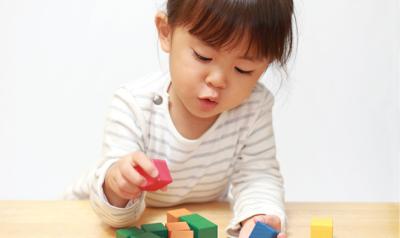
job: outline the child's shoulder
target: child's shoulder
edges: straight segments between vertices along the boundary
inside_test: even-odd
[[[156,95],[163,95],[163,90],[167,87],[169,80],[168,74],[164,72],[155,72],[141,77],[121,85],[114,91],[113,98],[124,103],[129,106],[133,106],[141,109],[149,111],[153,106]]]
[[[168,73],[164,72],[154,72],[132,80],[119,86],[114,92],[114,95],[117,96],[129,99],[136,101],[147,101],[150,99],[154,98],[155,95],[162,95],[165,88],[169,81]]]

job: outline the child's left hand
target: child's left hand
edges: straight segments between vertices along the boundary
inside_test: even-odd
[[[279,231],[281,230],[281,223],[280,218],[274,215],[256,215],[252,217],[251,217],[246,220],[242,222],[242,227],[239,236],[239,238],[249,238],[250,235],[254,227],[256,222],[262,222],[269,225],[270,226],[276,230]],[[277,238],[286,238],[286,234],[282,233],[279,233]]]

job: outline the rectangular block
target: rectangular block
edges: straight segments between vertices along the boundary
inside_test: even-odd
[[[130,238],[132,236],[137,235],[141,233],[144,233],[144,231],[136,227],[128,227],[130,228],[125,228],[117,229],[116,232],[116,238]]]
[[[173,231],[190,231],[190,229],[189,225],[185,222],[173,222],[169,223],[165,223],[167,224],[165,225],[168,231],[168,237],[171,237]]]
[[[187,222],[190,227],[194,232],[194,238],[217,238],[218,232],[218,226],[207,219],[199,215],[200,214],[193,213],[193,214],[182,216],[178,219],[181,221]]]
[[[313,218],[311,222],[311,238],[333,238],[333,222],[332,218]]]
[[[150,232],[159,236],[160,237],[164,238],[168,238],[168,231],[166,227],[161,223],[153,223],[151,224],[143,224],[141,227],[142,230],[148,232]]]
[[[184,208],[180,208],[182,209],[177,209],[168,211],[167,214],[167,223],[174,222],[179,222],[179,217],[181,216],[188,215],[192,214],[192,212]]]
[[[251,233],[249,238],[276,238],[278,234],[278,232],[274,229],[268,225],[261,222],[256,222],[256,223]]]
[[[176,231],[171,231],[170,236],[169,238],[193,238],[194,236],[194,232],[192,230],[188,230],[182,231],[174,230]]]
[[[166,223],[166,225],[165,225],[168,231],[179,230],[190,230],[190,228],[187,222],[179,221],[181,222],[176,222]]]

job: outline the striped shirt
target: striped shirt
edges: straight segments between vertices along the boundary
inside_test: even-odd
[[[91,203],[95,211],[105,223],[115,227],[127,226],[138,220],[146,206],[165,207],[185,203],[194,203],[228,199],[231,203],[234,215],[227,229],[228,236],[237,236],[240,230],[240,222],[256,214],[267,214],[280,216],[283,227],[286,221],[284,210],[283,182],[275,155],[275,146],[272,123],[273,95],[259,82],[249,97],[239,106],[229,111],[223,112],[209,129],[199,138],[193,140],[185,138],[177,131],[169,115],[167,90],[170,83],[169,73],[156,73],[121,87],[114,94],[106,121],[103,149],[103,157],[94,174],[88,187]],[[107,169],[122,157],[135,151],[142,151],[150,158],[165,159],[168,165],[173,181],[168,187],[168,191],[144,192],[138,199],[129,202],[125,208],[118,208],[110,205],[105,196],[102,187]]]

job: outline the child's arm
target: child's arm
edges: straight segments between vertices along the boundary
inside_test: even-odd
[[[90,191],[90,198],[92,206],[94,210],[104,222],[114,227],[120,227],[127,226],[139,219],[145,207],[144,198],[144,192],[136,194],[136,199],[128,199],[128,197],[121,197],[119,193],[111,192],[117,189],[112,189],[109,183],[105,183],[106,176],[114,180],[116,176],[110,176],[111,168],[115,168],[117,164],[121,164],[121,159],[135,152],[144,151],[144,147],[142,131],[137,119],[140,115],[136,112],[140,111],[131,94],[125,89],[121,87],[115,94],[112,100],[105,126],[103,148],[103,159],[97,168],[95,174]]]
[[[281,228],[284,232],[285,221],[283,184],[283,180],[281,176],[278,163],[275,157],[275,145],[272,124],[272,116],[273,96],[267,92],[264,99],[261,103],[261,109],[255,118],[250,130],[235,166],[235,170],[232,177],[232,188],[234,217],[228,229],[228,233],[232,235],[238,235],[242,223],[247,219],[259,214],[263,214],[278,217],[281,224]]]

